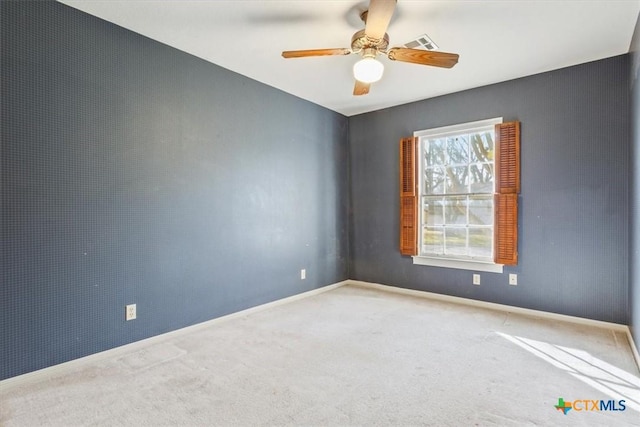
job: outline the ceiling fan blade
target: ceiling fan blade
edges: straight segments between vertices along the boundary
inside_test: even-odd
[[[370,3],[366,18],[365,34],[368,38],[379,40],[383,38],[386,32],[395,8],[397,0],[370,0]]]
[[[353,94],[354,96],[365,95],[369,93],[370,85],[369,83],[364,83],[360,81],[356,80],[355,83]]]
[[[320,56],[343,55],[347,55],[351,53],[351,49],[345,48],[335,48],[331,49],[314,49],[306,50],[284,51],[282,53],[283,58],[292,58],[309,57]]]
[[[418,64],[447,68],[452,68],[458,61],[459,55],[457,54],[435,51],[429,51],[397,47],[389,49],[388,54],[389,59]]]

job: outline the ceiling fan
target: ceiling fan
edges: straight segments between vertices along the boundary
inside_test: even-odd
[[[430,51],[400,47],[395,47],[388,49],[389,43],[389,37],[386,32],[395,8],[397,0],[370,0],[369,8],[360,15],[365,24],[365,29],[357,32],[352,36],[351,48],[316,49],[306,50],[282,51],[283,58],[294,58],[320,56],[345,55],[353,53],[360,54],[363,58],[354,65],[354,74],[355,80],[354,95],[364,95],[369,93],[370,85],[381,78],[384,70],[383,64],[375,59],[378,54],[385,54],[391,60],[399,61],[445,68],[452,68],[458,61],[459,55],[451,53]]]

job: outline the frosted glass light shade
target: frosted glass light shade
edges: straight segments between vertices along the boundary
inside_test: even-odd
[[[364,83],[372,83],[380,80],[383,74],[384,68],[383,64],[375,59],[367,57],[357,62],[353,67],[353,71],[355,79]]]

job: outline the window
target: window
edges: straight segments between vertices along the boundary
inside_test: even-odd
[[[414,263],[448,267],[501,272],[503,264],[517,264],[517,193],[519,189],[519,122],[503,124],[501,118],[414,132],[414,138],[401,139],[401,253],[414,256]]]

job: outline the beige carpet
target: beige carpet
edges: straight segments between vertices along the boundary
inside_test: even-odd
[[[251,314],[134,344],[79,363],[72,363],[37,380],[0,382],[0,426],[52,426],[269,425],[383,425],[486,426],[565,425],[640,426],[640,377],[624,332],[550,321],[351,286],[344,287]],[[587,404],[579,403],[565,415],[554,407],[561,396],[567,403],[579,400],[625,400],[626,411],[578,411]]]

